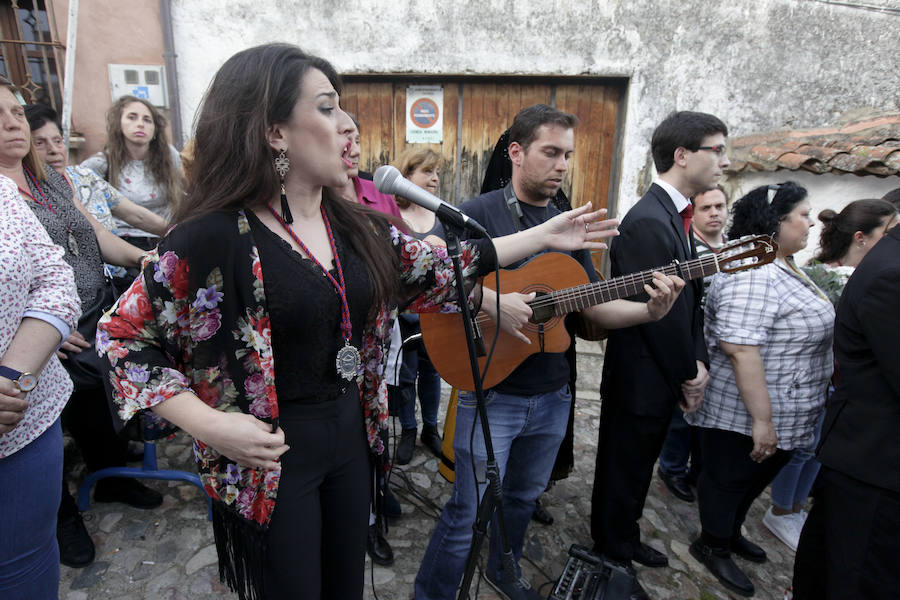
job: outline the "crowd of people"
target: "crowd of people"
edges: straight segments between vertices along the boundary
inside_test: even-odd
[[[535,345],[484,397],[462,390],[456,406],[453,489],[430,539],[413,584],[416,600],[454,599],[465,575],[479,504],[495,472],[502,498],[494,509],[485,579],[504,599],[540,599],[519,567],[530,520],[551,521],[538,502],[562,463],[571,469],[574,365],[571,331],[587,328],[608,332],[590,523],[594,552],[631,576],[626,598],[649,599],[632,563],[664,568],[668,556],[642,541],[638,524],[655,470],[676,499],[699,503],[699,533],[689,552],[731,592],[752,597],[756,588],[734,558],[765,563],[766,552],[741,532],[750,507],[770,484],[772,503],[762,523],[795,552],[794,598],[900,597],[896,555],[900,488],[896,475],[900,366],[893,344],[900,333],[895,301],[900,291],[900,234],[896,198],[857,200],[819,214],[823,229],[814,260],[801,267],[793,257],[810,244],[811,206],[806,189],[790,181],[756,187],[730,205],[720,180],[728,164],[726,123],[709,113],[675,111],[657,126],[649,145],[658,177],[620,222],[586,205],[571,211],[559,200],[575,144],[578,117],[541,103],[521,109],[500,141],[481,194],[458,207],[488,230],[489,240],[449,228],[410,199],[381,193],[360,166],[360,122],[340,108],[341,77],[327,61],[287,44],[266,44],[234,54],[215,74],[196,118],[186,176],[180,155],[167,139],[165,116],[150,102],[129,95],[118,99],[108,111],[106,146],[79,165],[70,165],[57,114],[47,106],[23,104],[14,85],[0,79],[0,244],[3,306],[0,341],[0,597],[15,599],[57,598],[61,564],[80,568],[94,561],[95,549],[63,474],[63,430],[71,436],[89,472],[123,465],[142,451],[123,434],[143,418],[188,433],[211,510],[221,578],[242,600],[363,597],[365,552],[381,565],[394,560],[383,519],[401,512],[390,492],[389,414],[400,418],[394,463],[410,463],[418,440],[437,457],[443,454],[438,424],[441,378],[418,334],[420,313],[457,313],[465,305],[497,324],[507,345]],[[481,284],[498,267],[518,268],[547,251],[566,255],[566,267],[586,282],[599,282],[590,252],[608,247],[611,276],[617,277],[726,252],[728,240],[770,235],[778,247],[772,262],[737,273],[698,278],[653,272],[639,294],[583,307],[565,320],[570,350],[543,347],[544,326],[533,327],[536,294]],[[429,148],[411,146],[394,160],[404,178],[437,195],[444,158]],[[135,479],[118,477],[99,480],[93,499],[152,510],[163,496]],[[462,295],[446,244],[461,235]]]

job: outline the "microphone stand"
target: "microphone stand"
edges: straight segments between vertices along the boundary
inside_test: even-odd
[[[448,253],[452,261],[456,279],[456,285],[465,333],[470,364],[474,384],[477,410],[481,425],[486,454],[486,472],[487,486],[479,504],[473,528],[473,536],[459,593],[458,600],[469,600],[469,590],[482,544],[492,517],[496,511],[502,544],[504,571],[517,587],[515,563],[509,542],[502,507],[502,482],[493,449],[475,343],[475,336],[462,273],[460,237],[462,228],[446,220],[438,212],[438,217],[444,227]],[[478,489],[477,474],[476,479],[476,490]]]

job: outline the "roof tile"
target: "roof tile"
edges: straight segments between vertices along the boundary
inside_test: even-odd
[[[838,126],[764,132],[738,137],[731,140],[729,172],[791,170],[803,169],[816,173],[839,172],[883,177],[900,175],[900,113],[886,113],[855,119]]]

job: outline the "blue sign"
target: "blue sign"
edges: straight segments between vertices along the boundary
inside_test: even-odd
[[[146,99],[150,99],[149,92],[149,88],[146,86],[138,86],[132,89],[132,95],[137,98]]]

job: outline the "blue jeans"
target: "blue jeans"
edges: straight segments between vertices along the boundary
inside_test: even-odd
[[[399,407],[398,414],[402,429],[417,429],[417,423],[415,413],[415,399],[417,394],[421,407],[423,424],[437,426],[437,415],[440,403],[441,379],[428,357],[423,344],[419,341],[411,347],[404,350],[400,373],[400,384],[401,392],[406,401]]]
[[[689,471],[688,467],[689,459],[691,462],[690,473],[695,476],[699,470],[699,439],[695,428],[685,421],[682,409],[678,405],[673,412],[665,440],[659,455],[659,469],[668,475],[687,476]]]
[[[486,407],[495,456],[502,480],[504,517],[509,540],[516,563],[521,558],[525,533],[535,506],[535,501],[546,488],[559,446],[565,434],[571,397],[567,386],[556,391],[524,397],[499,393],[493,390],[486,392]],[[461,580],[472,537],[472,527],[480,498],[484,491],[486,454],[473,394],[462,394],[459,398],[454,442],[455,462],[455,481],[453,490],[428,545],[415,581],[415,600],[454,599]],[[487,572],[494,576],[505,577],[501,563],[502,546],[497,521],[492,521]],[[473,426],[475,431],[471,449],[469,441]],[[521,575],[517,564],[516,578]],[[475,473],[471,470],[474,457]],[[476,472],[478,479],[477,491],[475,483]]]
[[[814,442],[808,449],[796,448],[791,451],[791,457],[789,461],[780,471],[771,484],[771,499],[774,506],[784,511],[792,511],[794,507],[805,503],[819,472],[821,464],[815,457],[815,450],[820,439],[824,418],[824,410],[817,422]]]
[[[63,444],[60,423],[58,419],[37,438],[17,452],[0,460],[0,568],[0,598],[7,600],[57,600],[60,575],[58,547],[56,537],[56,517],[61,495]]]

